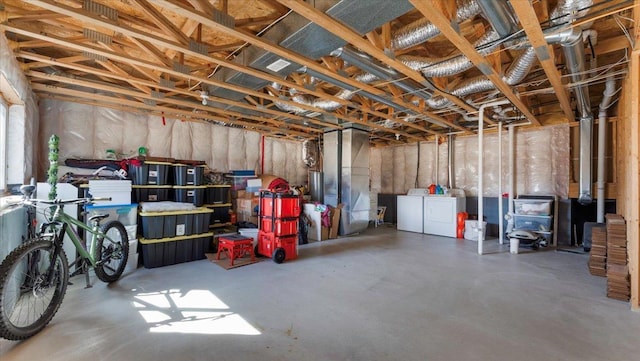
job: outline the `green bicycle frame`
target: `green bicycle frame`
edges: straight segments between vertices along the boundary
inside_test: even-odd
[[[92,226],[87,225],[77,219],[70,216],[63,211],[63,206],[59,204],[59,208],[55,212],[51,222],[59,222],[67,225],[65,233],[69,236],[80,256],[90,262],[92,267],[95,267],[98,260],[96,254],[95,245],[97,237],[101,236],[112,241],[110,237],[100,231],[98,225]],[[78,232],[72,227],[72,224],[87,231],[92,235],[90,242],[89,244],[86,239],[88,251],[83,247]],[[57,228],[55,232],[59,231]]]

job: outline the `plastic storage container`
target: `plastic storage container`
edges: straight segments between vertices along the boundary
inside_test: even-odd
[[[522,215],[528,215],[547,216],[551,215],[551,210],[552,200],[523,199],[514,199],[514,208],[515,214]]]
[[[205,233],[196,235],[170,238],[154,239],[150,240],[146,239],[140,239],[143,261],[144,268],[152,268],[203,259],[205,258],[205,252],[211,240],[213,233]]]
[[[174,172],[174,185],[181,186],[199,186],[204,184],[204,166],[194,166],[183,164],[174,164],[172,165]]]
[[[198,207],[205,205],[205,192],[207,188],[206,186],[173,186],[175,194],[174,199],[177,202],[192,203]]]
[[[148,202],[165,201],[169,200],[169,194],[173,187],[169,185],[161,186],[134,185],[132,186],[133,202]]]
[[[230,207],[228,206],[222,206],[218,207],[214,207],[210,208],[213,212],[211,216],[211,225],[214,226],[222,224],[225,224],[230,222],[230,213],[229,215]]]
[[[260,202],[260,215],[267,217],[285,218],[298,217],[300,213],[300,202],[298,196],[278,193],[266,192],[262,192]]]
[[[168,238],[180,236],[189,236],[208,232],[208,222],[209,218],[214,211],[206,208],[200,208],[192,211],[154,212],[141,212],[140,214],[142,221],[142,234],[144,238],[148,240],[155,239]]]
[[[205,200],[206,204],[225,204],[230,203],[230,199],[229,195],[231,186],[229,185],[208,185],[206,192],[206,198]]]
[[[267,232],[273,232],[275,236],[279,236],[296,235],[298,232],[298,219],[296,218],[283,219],[279,218],[261,217],[260,224],[260,230]]]
[[[520,230],[543,231],[550,231],[552,218],[551,216],[544,216],[526,215],[514,214],[514,228]]]
[[[169,167],[172,163],[164,162],[143,161],[140,165],[130,165],[130,171],[133,182],[136,185],[167,185]]]
[[[137,224],[137,204],[129,204],[127,205],[92,205],[86,206],[87,215],[85,217],[88,224],[88,219],[92,216],[100,214],[108,214],[109,216],[101,221],[101,224],[105,224],[110,221],[114,220],[118,220],[125,226],[132,226]]]

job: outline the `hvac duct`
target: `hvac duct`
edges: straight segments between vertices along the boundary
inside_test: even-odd
[[[326,204],[335,206],[339,203],[344,204],[341,212],[340,231],[341,235],[351,234],[363,231],[367,228],[369,220],[369,136],[366,131],[354,128],[350,128],[340,131],[328,132],[324,134],[324,149],[329,151],[325,152],[323,159],[324,181],[324,198]]]
[[[483,15],[490,23],[495,31],[499,34],[500,38],[504,38],[515,33],[518,30],[517,21],[513,15],[513,11],[510,6],[506,1],[494,0],[477,0],[479,6]]]
[[[434,25],[426,19],[420,19],[405,26],[393,33],[391,43],[391,48],[395,50],[405,49],[422,43],[440,34],[440,30]],[[480,13],[480,8],[476,0],[457,0],[457,9],[455,19],[455,23],[460,23]]]

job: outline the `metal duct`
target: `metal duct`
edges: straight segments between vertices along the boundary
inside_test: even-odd
[[[460,73],[473,67],[473,63],[464,55],[459,55],[452,58],[433,58],[414,56],[399,56],[397,59],[407,66],[417,71],[421,71],[424,76],[428,78],[433,77],[442,77],[454,75]],[[474,46],[481,55],[485,56],[494,51],[500,45],[495,41],[499,39],[498,32],[490,30],[474,43]]]
[[[521,82],[529,72],[537,59],[534,48],[529,47],[521,53],[519,57],[510,65],[502,79],[509,85],[515,85]],[[462,83],[449,93],[457,97],[463,97],[480,92],[495,89],[495,84],[484,76],[479,76],[470,79]],[[427,101],[427,105],[436,109],[440,109],[452,104],[451,101],[441,96],[437,96]]]
[[[293,12],[263,34],[262,38],[266,39],[285,48],[313,59],[317,59],[327,55],[335,49],[345,45],[346,41],[300,15]],[[312,4],[314,8],[349,26],[362,35],[414,9],[407,0],[398,0],[390,2],[386,0],[369,0],[365,2],[345,0],[340,1],[332,0],[314,0]],[[234,58],[234,62],[274,74],[285,76],[298,69],[302,66],[255,46],[249,46],[244,49]],[[269,81],[227,68],[223,68],[213,76],[218,80],[252,89],[260,89],[268,85]],[[210,87],[209,92],[212,96],[241,101],[246,97],[244,93],[232,91],[221,87]],[[268,68],[275,62],[286,60],[283,67],[274,71]]]
[[[550,20],[551,25],[567,24],[572,22],[576,19],[580,18],[586,15],[594,2],[591,0],[559,0],[557,6],[551,11]]]
[[[423,43],[440,34],[440,30],[430,22],[424,18],[413,22],[401,28],[392,34],[391,48],[395,50],[405,49]],[[458,0],[455,22],[460,23],[480,13],[480,8],[476,0]]]
[[[483,15],[489,22],[493,28],[500,36],[500,38],[504,38],[518,31],[517,21],[514,15],[514,13],[507,1],[493,0],[477,0],[479,6]]]

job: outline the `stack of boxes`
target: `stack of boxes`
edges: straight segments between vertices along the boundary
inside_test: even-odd
[[[259,189],[252,189],[249,185],[250,181],[260,181],[256,178],[255,171],[251,170],[232,170],[230,175],[226,176],[232,182],[230,190],[233,202],[233,206],[235,211],[238,223],[250,223],[258,226],[258,219],[256,211],[258,207],[259,199],[256,195]]]
[[[275,262],[280,263],[286,260],[295,259],[297,256],[297,244],[298,224],[300,212],[300,200],[298,196],[264,191],[260,192],[259,203],[259,221],[258,244],[258,253],[263,256],[272,257]]]

